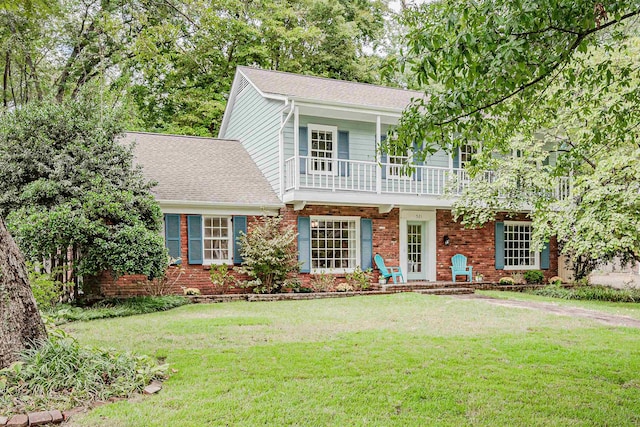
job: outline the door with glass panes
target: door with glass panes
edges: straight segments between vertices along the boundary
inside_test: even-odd
[[[407,280],[426,280],[426,234],[426,222],[420,221],[407,221],[407,269]]]

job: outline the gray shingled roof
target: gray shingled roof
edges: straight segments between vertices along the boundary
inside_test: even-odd
[[[264,93],[318,101],[376,108],[402,110],[409,105],[412,99],[421,97],[425,94],[420,92],[354,82],[274,71],[264,70],[247,67],[237,67],[243,74]]]
[[[129,132],[121,139],[125,143],[135,143],[134,152],[136,163],[142,165],[145,177],[158,183],[153,191],[159,201],[178,201],[212,203],[218,203],[225,205],[252,206],[256,207],[281,205],[280,201],[266,179],[259,170],[239,141],[208,138],[170,135],[136,132]]]

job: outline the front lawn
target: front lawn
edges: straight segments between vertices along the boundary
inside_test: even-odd
[[[640,330],[603,326],[593,321],[487,304],[482,301],[410,294],[302,301],[189,305],[168,312],[66,325],[65,329],[85,344],[126,349],[164,357],[175,371],[160,394],[133,402],[121,402],[103,406],[73,420],[71,426],[132,426],[269,425],[330,426],[517,425],[636,425],[640,424]]]

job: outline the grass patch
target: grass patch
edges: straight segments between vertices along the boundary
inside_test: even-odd
[[[609,287],[597,285],[580,286],[572,288],[566,288],[556,285],[549,285],[542,288],[529,291],[533,294],[555,298],[571,300],[591,300],[600,301],[619,302],[636,303],[640,302],[640,289],[616,289]]]
[[[637,329],[606,327],[588,319],[580,319],[487,304],[483,301],[408,294],[301,301],[191,305],[167,312],[127,318],[65,325],[84,343],[130,348],[143,352],[167,355],[167,362],[178,371],[165,383],[162,394],[137,402],[120,402],[98,408],[72,421],[72,426],[106,426],[295,425],[302,426],[347,425],[351,426],[496,425],[637,425],[640,421],[640,352]]]
[[[104,401],[112,397],[128,397],[136,392],[140,392],[151,380],[162,378],[167,367],[159,364],[155,360],[147,356],[137,356],[127,352],[83,347],[75,340],[67,336],[53,337],[38,349],[27,351],[23,356],[22,360],[0,371],[0,415],[7,415],[54,408],[62,410],[85,405],[95,401]]]
[[[70,322],[79,321],[86,321],[99,319],[130,316],[134,315],[145,314],[172,309],[190,303],[190,300],[181,296],[161,296],[157,297],[145,296],[122,299],[110,299],[104,300],[90,307],[80,307],[68,305],[59,305],[46,312],[45,315],[58,325]]]

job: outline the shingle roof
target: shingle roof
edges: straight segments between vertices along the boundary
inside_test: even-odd
[[[129,132],[121,139],[125,143],[135,143],[134,153],[136,163],[142,165],[145,177],[159,184],[152,190],[158,200],[215,203],[223,205],[254,206],[276,206],[282,204],[266,179],[259,170],[239,141],[208,138],[170,135],[136,132]]]
[[[412,99],[424,96],[421,92],[347,81],[274,71],[264,70],[242,66],[237,68],[260,90],[265,93],[333,103],[376,108],[402,110],[408,106]]]

